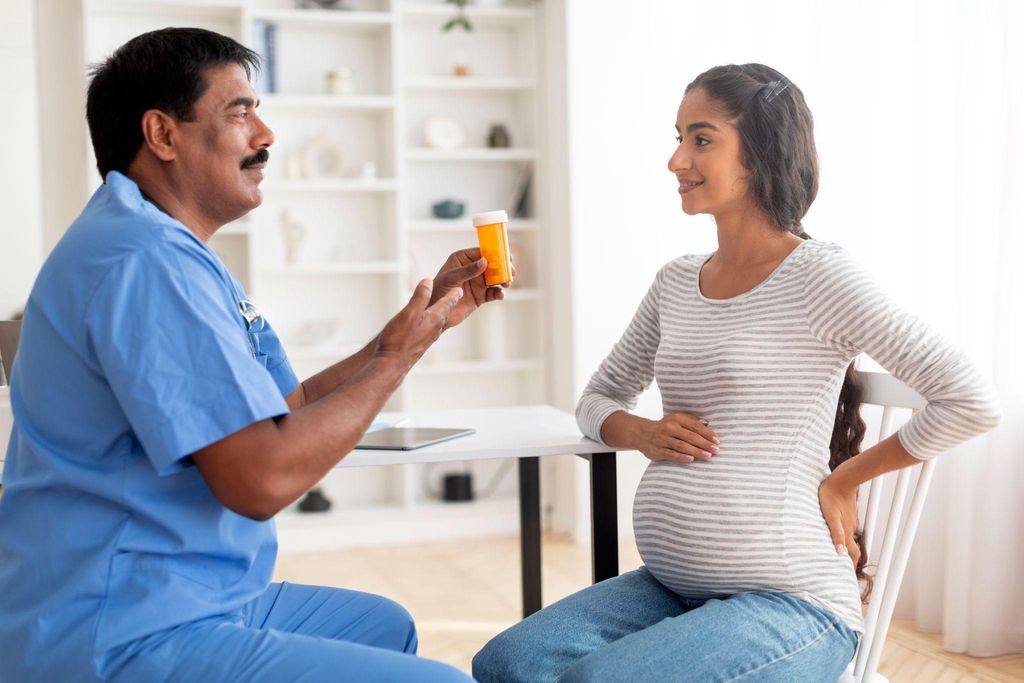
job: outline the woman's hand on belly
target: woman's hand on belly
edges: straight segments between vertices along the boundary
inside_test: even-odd
[[[659,421],[645,420],[638,425],[635,448],[653,461],[667,460],[682,463],[691,463],[695,460],[709,460],[719,452],[719,439],[707,423],[695,416],[686,413],[678,412],[667,415]]]

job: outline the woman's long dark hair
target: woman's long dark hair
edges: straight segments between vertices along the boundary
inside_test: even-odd
[[[762,64],[716,66],[701,74],[686,87],[686,93],[701,87],[739,132],[741,143],[741,163],[749,172],[747,179],[750,193],[759,209],[781,230],[791,232],[804,239],[811,239],[800,224],[818,191],[818,162],[813,133],[813,118],[800,89],[779,72]],[[830,447],[830,471],[859,452],[866,428],[860,413],[863,389],[859,375],[851,362],[840,391]],[[872,586],[872,577],[865,572],[867,560],[863,532],[860,528],[853,535],[861,551],[856,567],[856,576],[865,583],[861,599],[867,602]]]

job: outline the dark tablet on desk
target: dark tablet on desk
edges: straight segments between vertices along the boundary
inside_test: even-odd
[[[475,433],[475,429],[414,428],[388,428],[366,433],[357,445],[357,449],[398,450],[411,450]]]

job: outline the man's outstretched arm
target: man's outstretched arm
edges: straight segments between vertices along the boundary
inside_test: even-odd
[[[432,292],[431,280],[424,280],[416,289],[408,305],[391,320],[378,337],[367,362],[350,377],[316,400],[308,401],[292,413],[276,419],[262,420],[196,452],[192,457],[211,490],[222,504],[237,513],[258,520],[269,519],[320,481],[355,445],[409,370],[444,330],[450,315],[462,297],[462,290],[455,288],[433,304],[429,304]]]
[[[460,287],[464,295],[447,319],[446,328],[454,327],[470,315],[483,303],[503,299],[503,294],[500,289],[486,287],[481,276],[486,268],[486,260],[482,258],[478,247],[453,252],[443,265],[434,280],[431,303]],[[331,366],[307,379],[284,399],[292,412],[305,405],[321,399],[346,382],[370,362],[378,342],[376,336],[362,349],[352,356]]]

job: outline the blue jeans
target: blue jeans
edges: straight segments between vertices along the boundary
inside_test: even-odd
[[[283,583],[272,585],[264,595],[245,606],[240,614],[211,618],[158,633],[130,645],[115,654],[107,668],[110,681],[139,683],[150,681],[203,681],[261,683],[295,682],[328,683],[332,681],[466,683],[471,678],[451,666],[414,656],[418,642],[413,621],[406,609],[383,597],[354,591]]]
[[[658,582],[644,567],[584,589],[534,614],[491,640],[473,659],[473,674],[481,683],[607,681],[682,681],[698,683],[709,681],[761,681],[834,683],[855,654],[858,636],[831,613],[785,594],[764,592],[744,593],[721,599],[696,600],[680,597]]]

